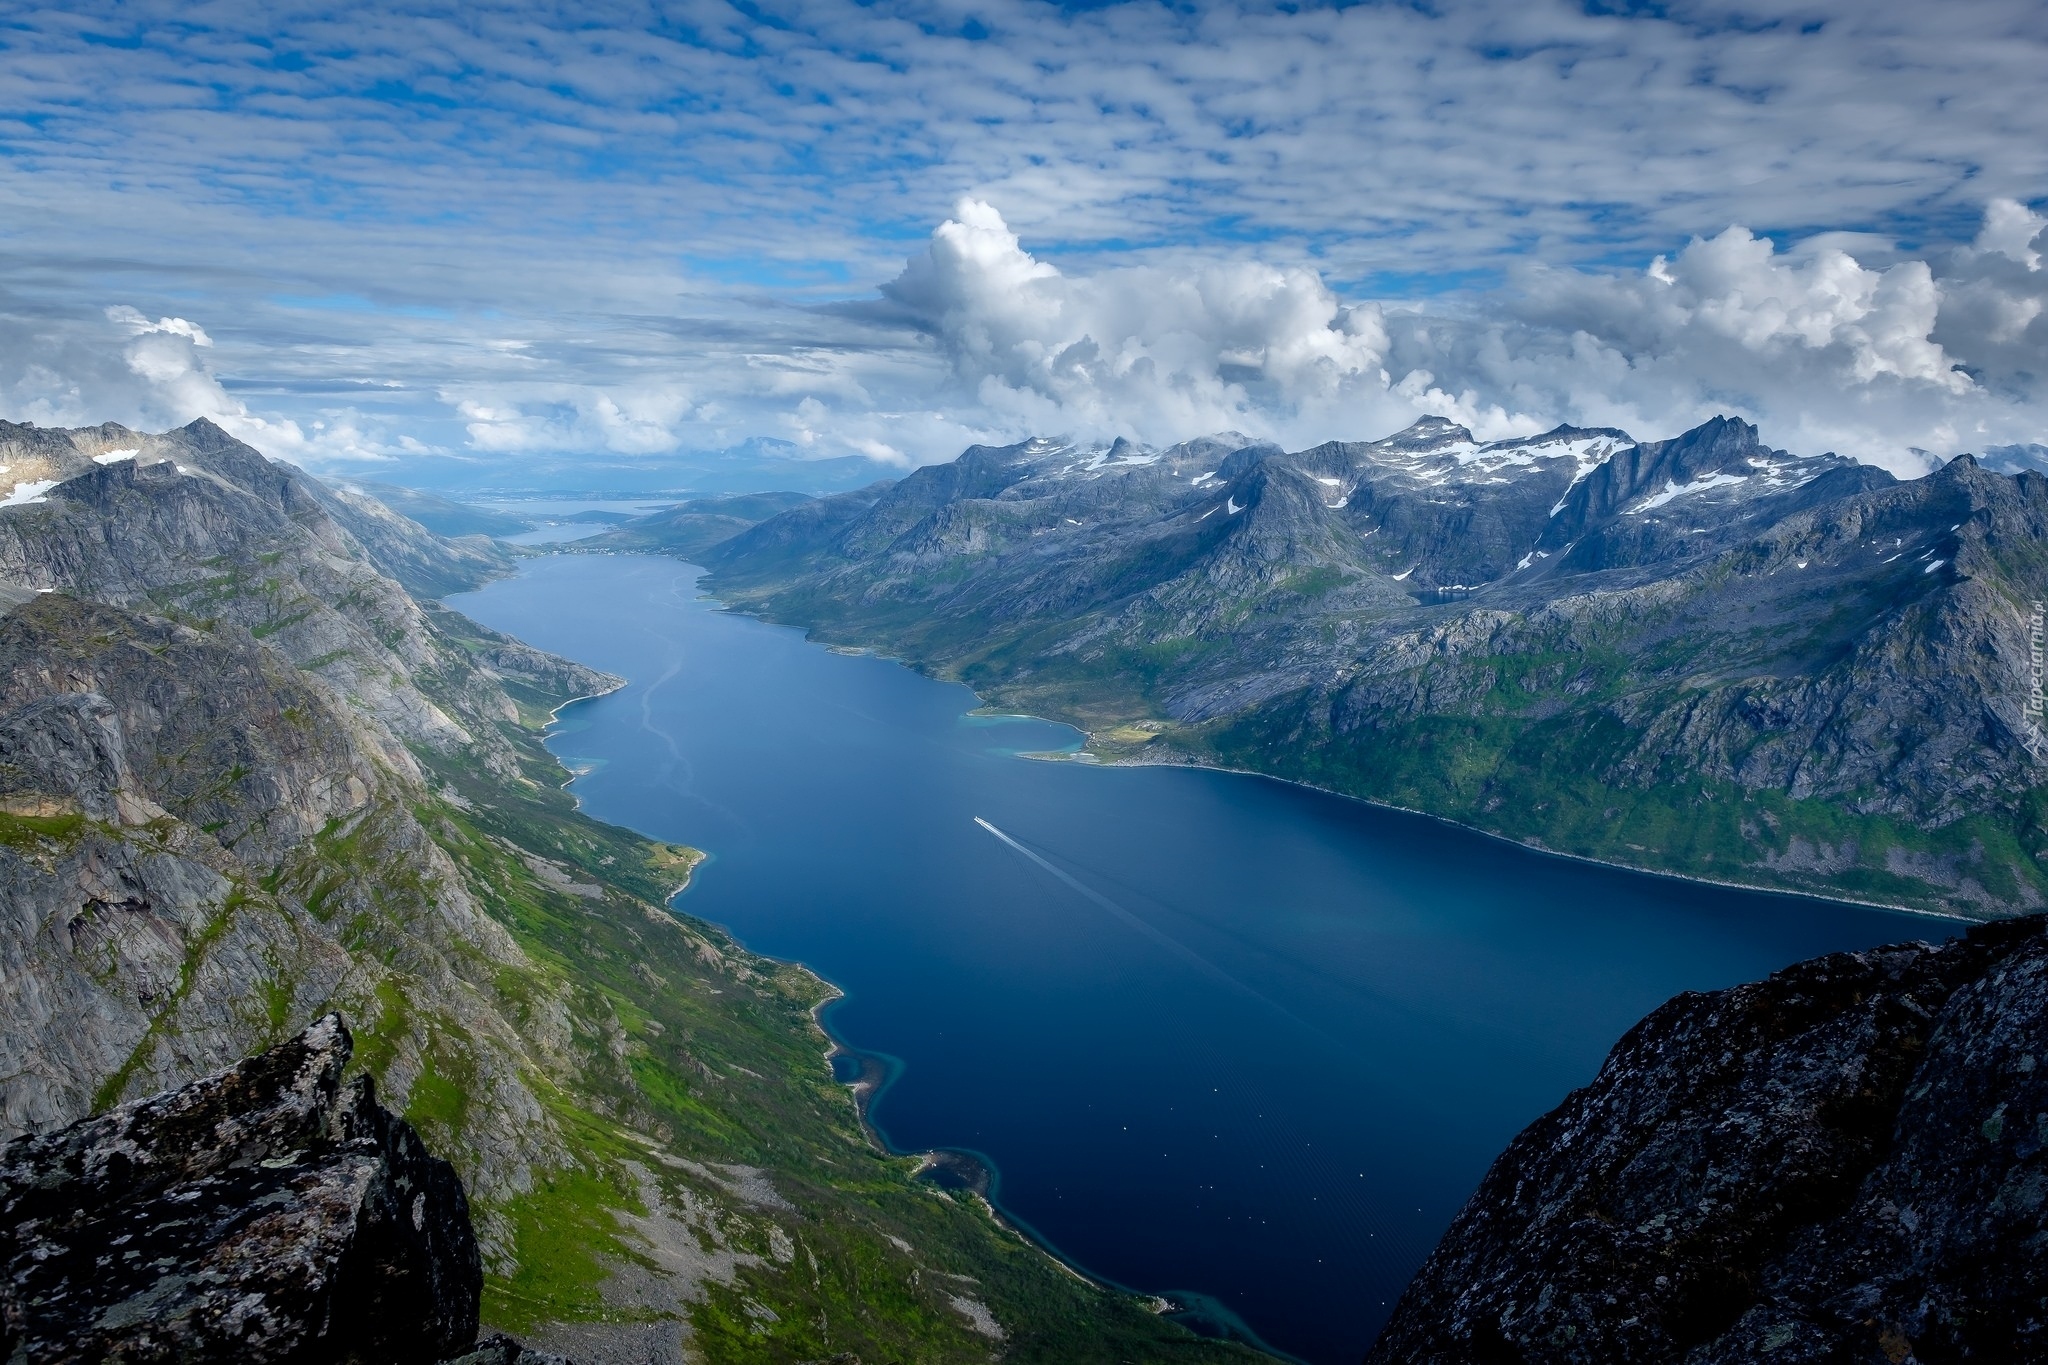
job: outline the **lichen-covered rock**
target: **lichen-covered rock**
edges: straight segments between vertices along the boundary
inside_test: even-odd
[[[341,1085],[352,1042],[339,1016],[328,1015],[285,1044],[183,1088],[127,1104],[57,1132],[20,1138],[0,1151],[0,1358],[41,1362],[102,1360],[431,1362],[468,1349],[477,1332],[481,1266],[463,1187],[449,1164],[429,1154],[412,1128],[377,1104],[368,1078]]]
[[[528,1347],[513,1338],[499,1334],[494,1334],[487,1339],[477,1342],[472,1350],[448,1361],[443,1365],[572,1365],[566,1357]]]
[[[1944,945],[1908,944],[1812,959],[1752,985],[1677,997],[1642,1021],[1615,1047],[1599,1076],[1511,1142],[1409,1288],[1368,1358],[1369,1365],[1702,1365],[2048,1361],[2048,1052],[2048,919],[2033,917],[1982,927]]]

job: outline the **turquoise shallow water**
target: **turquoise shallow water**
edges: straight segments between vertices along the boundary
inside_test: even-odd
[[[632,680],[624,691],[567,709],[551,740],[590,813],[713,854],[679,904],[765,953],[805,962],[848,992],[827,1014],[834,1034],[891,1072],[872,1118],[896,1147],[974,1152],[995,1171],[997,1204],[1077,1266],[1126,1286],[1175,1298],[1204,1330],[1249,1332],[1316,1365],[1357,1360],[1415,1268],[1510,1136],[1591,1076],[1627,1026],[1676,991],[1726,986],[1823,951],[1947,933],[1939,922],[1814,901],[1730,891],[1552,859],[1434,822],[1255,777],[1170,768],[1103,769],[1016,756],[1073,746],[1074,731],[1038,719],[971,716],[974,696],[881,659],[837,654],[698,598],[694,567],[647,557],[559,556],[451,603],[485,623]]]

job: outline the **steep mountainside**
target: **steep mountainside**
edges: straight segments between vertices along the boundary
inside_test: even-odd
[[[434,532],[390,506],[383,499],[340,482],[326,483],[309,479],[304,483],[334,520],[350,533],[380,571],[396,579],[412,594],[428,599],[471,589],[514,570],[514,554],[485,534],[465,534],[456,539]]]
[[[367,496],[434,533],[446,537],[488,536],[498,537],[515,535],[535,529],[535,522],[514,513],[490,507],[463,502],[421,490],[375,481],[345,479],[332,481],[345,491]]]
[[[881,489],[823,499],[766,521],[707,552],[712,587],[734,603],[850,643],[879,644],[1010,705],[1083,723],[1098,754],[1247,767],[1450,817],[1545,848],[1662,870],[1987,916],[2048,904],[2042,770],[2027,711],[2033,602],[2048,595],[2048,477],[1991,474],[1967,457],[1910,484],[1837,456],[1797,457],[1763,446],[1754,428],[1724,417],[1666,442],[1573,428],[1491,445],[1435,418],[1388,439],[1285,452],[1223,436],[1152,453],[1121,442],[1103,451],[1042,442],[978,448]]]
[[[851,1352],[872,1360],[1242,1359],[1250,1353],[1196,1340],[1129,1299],[1082,1284],[993,1220],[985,1206],[936,1192],[867,1142],[810,1014],[828,991],[807,973],[744,953],[716,930],[662,908],[697,856],[580,817],[538,735],[552,708],[618,683],[408,595],[305,479],[202,422],[161,436],[9,428],[7,438],[43,461],[0,513],[0,758],[0,1135],[47,1130],[229,1064],[334,1009],[355,1030],[356,1064],[467,1184],[485,1270],[484,1319],[587,1356],[796,1362]],[[368,528],[395,568],[460,564],[466,549],[373,515]]]
[[[1676,997],[1619,1041],[1595,1080],[1520,1134],[1499,1158],[1397,1305],[1367,1365],[1737,1365],[1832,1365],[1836,1362],[2037,1362],[2048,1358],[2048,1078],[2036,1059],[2048,1030],[2048,924],[2026,916],[1939,946],[1916,943],[1823,957],[1730,990]]]

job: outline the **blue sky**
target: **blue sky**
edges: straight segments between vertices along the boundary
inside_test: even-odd
[[[488,464],[540,456],[654,460],[767,435],[817,457],[859,453],[902,464],[948,457],[969,441],[1054,432],[1166,441],[1226,426],[1291,442],[1378,435],[1430,411],[1503,435],[1571,421],[1615,423],[1655,437],[1724,409],[1762,420],[1778,445],[1841,449],[1906,470],[1960,449],[2047,439],[2048,287],[2036,243],[2048,197],[2048,11],[2036,3],[1158,5],[1154,4],[324,4],[203,2],[7,7],[0,30],[0,409],[16,420],[166,424],[208,414],[287,459],[395,476],[428,454]]]

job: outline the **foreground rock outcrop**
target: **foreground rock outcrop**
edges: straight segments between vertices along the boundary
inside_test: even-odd
[[[378,1105],[368,1078],[341,1084],[353,1041],[338,1015],[328,1015],[287,1043],[184,1088],[127,1104],[54,1133],[20,1138],[0,1151],[0,1358],[41,1362],[98,1360],[430,1362],[458,1354],[476,1340],[482,1270],[463,1187],[449,1164],[431,1155],[410,1126]]]
[[[1700,1365],[2048,1361],[2048,1052],[2048,919],[2032,917],[1984,927],[1939,946],[1914,943],[1812,959],[1756,984],[1674,998],[1622,1038],[1597,1078],[1512,1141],[1404,1295],[1367,1364]]]

